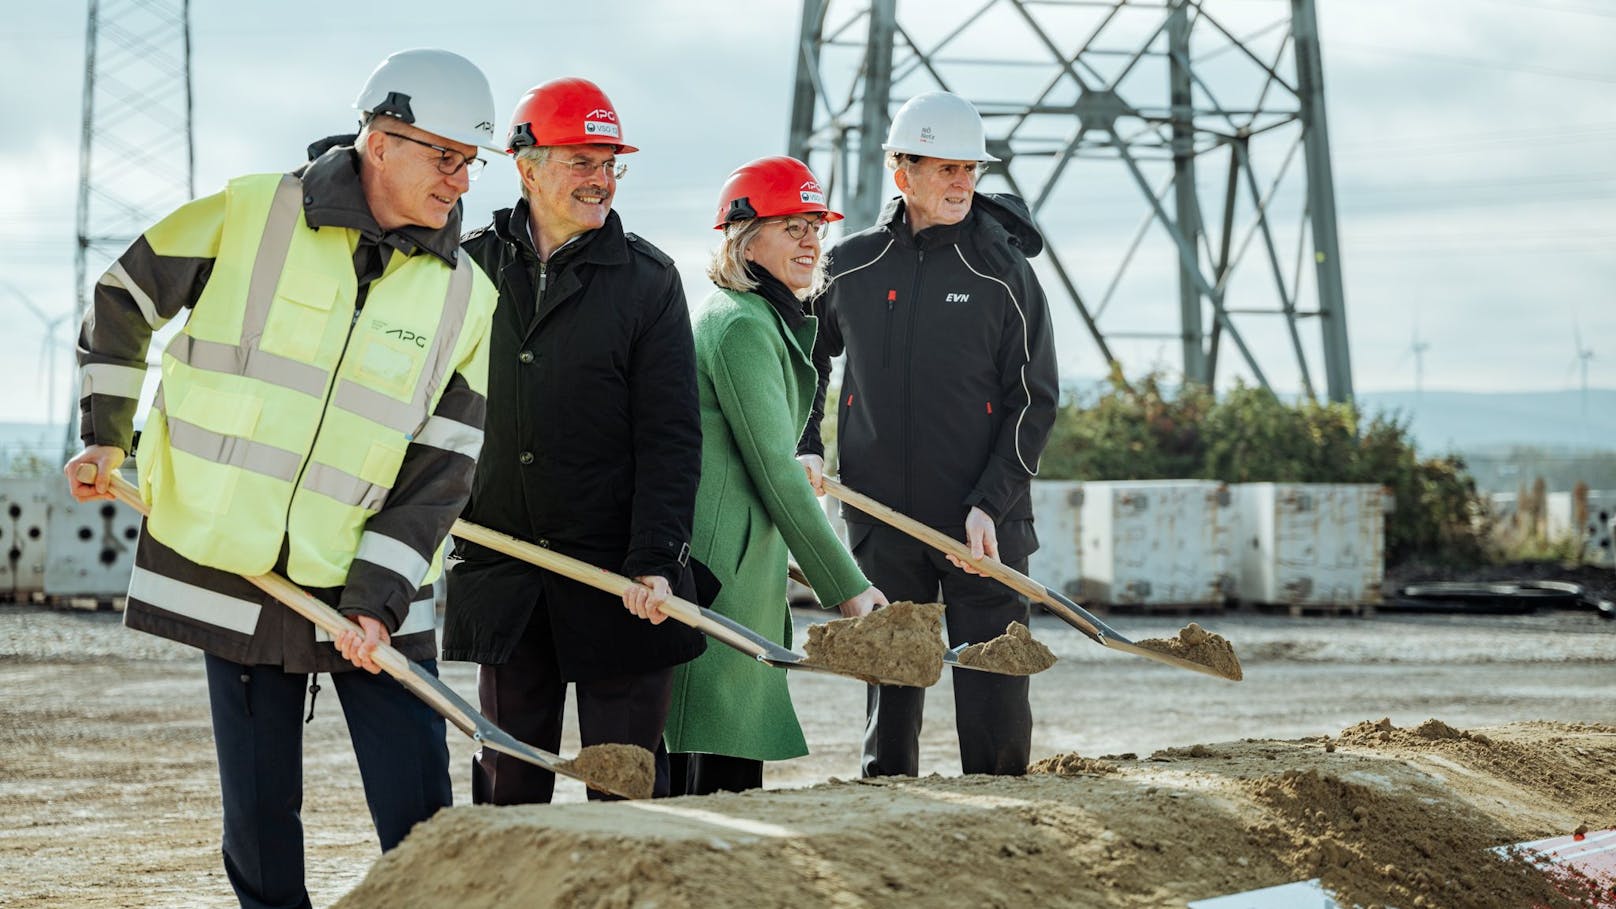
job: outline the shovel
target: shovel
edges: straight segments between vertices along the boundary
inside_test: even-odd
[[[1054,614],[1098,644],[1159,662],[1225,679],[1230,678],[1212,667],[1166,653],[1139,646],[1110,627],[1070,599],[992,558],[976,559],[965,544],[845,486],[827,475],[822,481],[826,492],[841,501],[874,517],[916,539],[969,564],[1015,591],[1047,606]]]
[[[575,771],[559,756],[521,742],[490,722],[448,686],[385,642],[377,646],[372,655],[374,662],[462,732],[483,746],[558,774],[579,780],[591,788],[625,798],[634,797],[597,782]],[[334,637],[345,631],[359,631],[358,625],[275,572],[257,576],[242,575],[248,581]],[[149,509],[134,486],[113,472],[109,488],[114,497],[145,515],[149,515]],[[94,464],[82,464],[76,472],[80,483],[93,483],[96,477]]]
[[[659,607],[668,616],[770,666],[786,669],[807,670],[852,677],[870,684],[902,684],[865,674],[835,669],[808,662],[806,657],[777,644],[732,619],[675,596],[669,596]],[[457,520],[450,531],[454,536],[539,567],[619,597],[628,589],[639,585],[632,580],[563,554],[463,520]],[[959,664],[956,652],[949,651],[944,654],[944,665],[964,666]]]

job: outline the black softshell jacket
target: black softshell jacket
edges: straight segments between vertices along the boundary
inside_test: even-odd
[[[1029,486],[1054,419],[1058,400],[1058,374],[1046,300],[1028,260],[1044,247],[1024,203],[1015,196],[978,194],[965,221],[910,233],[901,198],[890,200],[874,227],[845,238],[829,252],[830,288],[813,305],[821,326],[813,355],[820,374],[819,396],[798,451],[823,455],[819,432],[832,358],[845,352],[846,362],[837,408],[840,473],[847,485],[936,528],[961,535],[969,508],[979,507],[1000,525],[1032,519]],[[874,519],[848,507],[843,514],[854,524],[876,523]]]

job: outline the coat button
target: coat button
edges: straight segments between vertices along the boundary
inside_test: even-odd
[[[529,451],[524,451],[519,454],[519,462],[524,465],[528,465],[532,463],[534,459],[533,453]]]
[[[534,355],[532,351],[528,350],[524,350],[519,353],[518,358],[521,363],[526,364],[532,363],[534,359]]]

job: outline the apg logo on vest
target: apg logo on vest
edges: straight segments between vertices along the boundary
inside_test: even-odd
[[[384,335],[415,346],[419,349],[424,349],[430,340],[430,336],[417,333],[412,330],[403,328],[391,328],[384,320],[372,320],[371,325],[372,329]]]

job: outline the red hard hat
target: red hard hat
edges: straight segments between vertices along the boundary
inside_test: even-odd
[[[618,155],[636,152],[637,148],[623,143],[620,124],[615,109],[603,91],[593,83],[581,78],[570,77],[552,80],[529,90],[516,105],[506,139],[509,152],[513,153],[524,147],[540,147],[588,144],[616,145]]]
[[[814,213],[823,214],[826,221],[839,221],[844,216],[827,208],[825,194],[818,180],[803,162],[788,156],[774,156],[754,160],[737,169],[726,179],[720,194],[715,229],[721,229],[728,223],[750,219]]]

